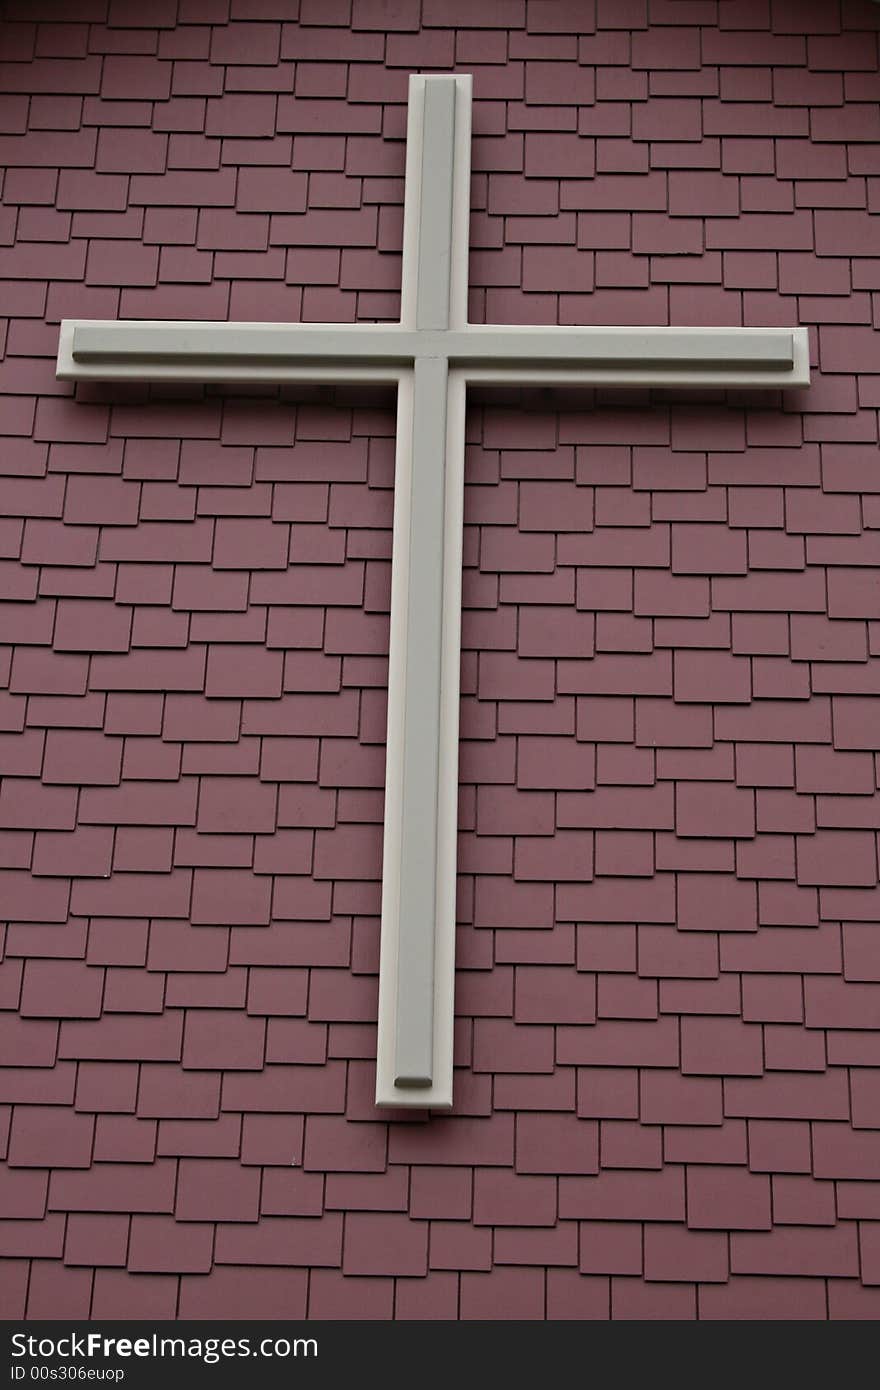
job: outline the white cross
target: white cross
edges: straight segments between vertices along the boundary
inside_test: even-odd
[[[64,321],[61,326],[57,376],[68,379],[258,382],[383,382],[398,387],[376,1101],[383,1106],[449,1108],[452,1102],[458,731],[465,399],[467,382],[776,388],[809,384],[807,330],[770,328],[586,328],[474,325],[467,323],[471,114],[471,76],[411,76],[409,88],[401,313],[399,324],[328,325],[271,323]]]

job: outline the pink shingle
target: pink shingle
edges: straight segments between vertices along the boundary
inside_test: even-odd
[[[219,1099],[219,1081],[217,1075],[206,1072],[189,1074],[176,1066],[162,1065],[145,1065],[142,1070],[138,1096],[138,1114],[145,1117],[190,1116],[197,1118],[213,1118],[217,1114]]]
[[[723,784],[695,782],[678,782],[676,790],[676,831],[681,836],[714,836],[749,837],[754,834],[754,806],[752,793],[747,790]]]
[[[638,1073],[629,1068],[603,1068],[599,1066],[592,1066],[578,1072],[577,1113],[587,1118],[606,1119],[635,1119],[638,1115]]]
[[[701,1283],[725,1283],[728,1277],[727,1237],[719,1232],[695,1232],[668,1225],[650,1224],[645,1226],[645,1277],[649,1280],[672,1281],[692,1280]]]
[[[816,977],[805,983],[805,1017],[809,1026],[832,1028],[874,1028],[879,1026],[880,988],[873,983],[847,983],[838,977]]]
[[[671,926],[652,926],[639,929],[638,950],[638,970],[642,976],[668,976],[672,978],[716,978],[718,973],[718,938],[709,932],[689,931],[682,932]]]
[[[71,893],[71,906],[76,913],[91,916],[140,917],[145,914],[162,918],[185,917],[189,909],[191,890],[191,874],[185,870],[174,870],[162,875],[142,873],[113,874],[109,879],[74,882]]]
[[[569,1115],[536,1114],[520,1115],[517,1128],[516,1168],[519,1173],[569,1173],[584,1174],[598,1171],[599,1153],[599,1140],[598,1125],[594,1122]]]
[[[135,1109],[138,1078],[138,1064],[125,1062],[84,1062],[79,1063],[77,1070],[76,1108],[80,1111],[114,1111],[129,1112]]]
[[[75,1114],[68,1110],[53,1106],[40,1107],[32,1106],[17,1109],[10,1135],[9,1162],[16,1166],[47,1168],[53,1165],[74,1168],[88,1167],[91,1161],[94,1121],[91,1116]]]
[[[68,1217],[64,1253],[66,1265],[98,1266],[102,1268],[125,1267],[130,1218],[125,1214],[71,1213]]]
[[[616,1320],[687,1320],[696,1318],[695,1286],[684,1283],[661,1285],[644,1283],[639,1279],[623,1277],[611,1277],[611,1317]]]
[[[388,1278],[369,1278],[347,1279],[336,1269],[318,1269],[311,1272],[309,1283],[309,1317],[315,1320],[332,1319],[390,1319],[392,1315],[395,1282]]]
[[[372,1211],[406,1211],[408,1194],[405,1170],[401,1169],[392,1169],[383,1173],[369,1174],[332,1174],[327,1179],[327,1204],[330,1208]]]
[[[86,1171],[69,1170],[55,1173],[50,1182],[49,1209],[71,1211],[122,1212],[171,1212],[173,1200],[175,1164],[167,1159],[145,1164],[141,1161],[102,1162]]]
[[[751,1119],[748,1124],[749,1152],[749,1164],[754,1172],[810,1173],[812,1164],[810,1145],[810,1127],[806,1122],[795,1120],[787,1121],[767,1119]]]
[[[844,977],[850,980],[880,980],[880,969],[876,957],[876,934],[870,926],[860,923],[847,923],[843,930],[844,956]]]
[[[565,1269],[547,1269],[547,1300],[548,1316],[554,1319],[592,1319],[601,1320],[608,1317],[610,1304],[608,1278],[587,1276]]]
[[[729,1229],[762,1230],[769,1229],[771,1224],[769,1180],[765,1177],[723,1167],[706,1166],[688,1171],[688,1225],[700,1229]]]
[[[268,1215],[320,1217],[323,1207],[323,1176],[316,1174],[306,1174],[293,1168],[291,1159],[284,1159],[285,1166],[273,1167],[264,1173],[261,1197],[261,1212]],[[274,1120],[280,1117],[266,1117]]]
[[[849,1117],[849,1100],[845,1089],[843,1072],[838,1068],[819,1075],[808,1072],[775,1072],[758,1079],[732,1079],[725,1081],[725,1114],[765,1119],[798,1119],[837,1120]]]
[[[797,837],[798,863],[798,882],[802,884],[841,885],[874,885],[877,881],[877,866],[875,836],[866,831],[853,831],[822,830],[809,837]]]
[[[195,822],[198,785],[195,779],[184,778],[178,781],[123,781],[118,788],[84,788],[80,795],[80,821],[91,824],[100,824],[142,826],[189,825]],[[154,774],[161,768],[155,752],[151,749],[150,769]],[[126,773],[133,772],[130,755],[133,741],[128,741]],[[163,754],[171,751],[159,745]]]
[[[0,1251],[5,1258],[33,1257],[37,1259],[58,1260],[63,1252],[64,1218],[60,1213],[49,1214],[44,1221],[12,1218],[4,1222],[0,1236]]]
[[[834,1226],[837,1218],[835,1186],[829,1182],[818,1182],[807,1176],[795,1175],[780,1175],[773,1178],[774,1217],[776,1224]]]
[[[95,1275],[95,1292],[93,1296],[93,1311],[102,1318],[122,1318],[149,1313],[154,1319],[172,1315],[177,1309],[178,1279],[170,1275],[132,1275],[120,1269],[97,1269]]]
[[[878,1135],[872,1132],[854,1131],[844,1123],[821,1123],[813,1126],[814,1140],[814,1171],[817,1177],[836,1178],[869,1179],[873,1177],[876,1166],[878,1147]]]
[[[187,1018],[182,1059],[184,1067],[211,1069],[258,1069],[263,1065],[265,1028],[262,1020],[235,1013],[206,1009],[192,1011]]]
[[[576,1074],[573,1068],[557,1069],[553,1076],[532,1075],[521,1076],[515,1075],[496,1078],[492,1088],[497,1108],[530,1111],[552,1110],[557,1111],[569,1111],[574,1108]]]
[[[829,1319],[834,1320],[876,1319],[878,1302],[877,1287],[865,1287],[856,1280],[829,1280]]]
[[[101,827],[80,826],[75,832],[39,831],[35,837],[32,870],[33,874],[90,876],[101,877],[109,874],[113,847],[112,829]]]
[[[707,1075],[760,1075],[763,1071],[763,1061],[761,1031],[757,1026],[741,1023],[737,1020],[717,1018],[682,1019],[682,1068],[685,1073]]]
[[[476,1169],[474,1177],[474,1198],[473,1219],[476,1225],[492,1225],[552,1227],[556,1220],[556,1204],[555,1185],[550,1178]]]
[[[47,736],[43,775],[47,783],[82,783],[115,785],[120,779],[122,744],[121,739],[104,737],[102,733],[83,730],[50,730]]]
[[[255,1169],[243,1169],[236,1160],[200,1159],[182,1159],[180,1167],[175,1212],[177,1219],[183,1221],[257,1221],[259,1208],[259,1178]]]
[[[105,603],[86,600],[68,599],[59,603],[57,611],[53,646],[60,651],[128,651],[132,616],[128,609]]]
[[[528,657],[588,657],[594,653],[594,620],[592,614],[577,612],[569,608],[530,607],[521,612],[518,646],[519,654]]]
[[[100,1015],[104,981],[102,970],[89,967],[78,961],[31,959],[27,964],[22,985],[21,1012],[24,1017],[40,1017],[95,1018]]]
[[[636,704],[636,743],[642,746],[681,747],[709,747],[712,743],[712,712],[707,702],[710,697],[708,692],[702,692],[701,699],[704,703],[681,708],[670,699],[639,698]],[[676,657],[681,658],[685,653],[677,652]]]
[[[826,1315],[824,1292],[818,1281],[812,1282],[803,1278],[747,1277],[732,1278],[728,1284],[707,1286],[700,1289],[700,1309],[702,1317],[717,1320],[753,1319],[757,1320],[824,1319]]]
[[[170,1270],[189,1273],[207,1272],[211,1264],[211,1247],[213,1228],[210,1224],[189,1222],[185,1225],[178,1225],[169,1217],[157,1215],[133,1216],[127,1266],[134,1272],[164,1273]]]
[[[245,1109],[251,1102],[263,1112],[285,1114],[310,1112],[325,1113],[340,1113],[344,1108],[344,1091],[345,1081],[344,1066],[332,1061],[328,1065],[319,1068],[312,1065],[270,1065],[258,1074],[241,1077],[231,1074],[224,1077],[221,1099],[223,1109]]]
[[[525,1023],[571,1023],[588,1024],[595,1021],[595,984],[591,977],[583,976],[562,967],[542,966],[519,966],[516,973],[516,996],[515,1019]]]
[[[303,1121],[301,1116],[278,1114],[250,1114],[243,1118],[241,1155],[243,1163],[278,1164],[288,1167],[301,1156]]]
[[[721,875],[696,873],[680,876],[677,924],[680,930],[712,930],[728,933],[755,932],[757,925],[757,903],[754,885],[745,881],[727,880]]]
[[[200,833],[213,832],[271,832],[275,826],[275,789],[271,784],[259,783],[249,779],[217,777],[203,780],[196,828]]]
[[[29,1220],[38,1220],[45,1215],[48,1178],[45,1171],[18,1170],[8,1166],[4,1171],[0,1196],[0,1206],[5,1217],[16,1217]]]
[[[65,521],[75,523],[106,524],[116,526],[137,523],[140,489],[137,484],[105,477],[74,476],[69,479],[64,509]]]
[[[550,1027],[535,1025],[514,1025],[505,1020],[481,1019],[475,1027],[474,1068],[479,1071],[502,1072],[550,1072],[553,1067],[553,1035]]]
[[[307,1275],[303,1270],[285,1270],[230,1266],[219,1267],[208,1276],[186,1275],[181,1282],[180,1299],[180,1316],[187,1318],[239,1317],[244,1316],[286,1318],[303,1318],[306,1309]]]
[[[858,1275],[859,1265],[855,1223],[843,1223],[834,1228],[796,1227],[775,1230],[768,1234],[734,1234],[731,1239],[731,1271],[739,1274],[808,1275],[822,1272],[844,1277]]]
[[[27,1307],[28,1316],[39,1320],[56,1314],[72,1318],[88,1317],[91,1293],[91,1274],[89,1270],[72,1269],[60,1264],[47,1261],[35,1260],[32,1265]]]
[[[205,682],[205,650],[202,646],[179,650],[145,649],[124,655],[102,655],[91,658],[90,685],[93,690],[127,691],[174,690],[186,691],[201,690]]]
[[[840,957],[840,945],[836,927],[830,924],[821,928],[793,926],[779,928],[765,927],[754,937],[728,938],[721,943],[721,960],[723,969],[736,968],[768,976],[778,974],[786,975],[795,970],[808,974],[837,970]],[[796,1013],[800,1017],[802,1006],[799,1001]],[[792,1004],[786,1003],[783,1007],[788,1011]]]
[[[289,529],[286,525],[258,519],[234,518],[219,518],[216,527],[213,564],[218,569],[282,569],[286,564],[289,542]]]
[[[421,1166],[413,1169],[410,1209],[413,1216],[457,1220],[467,1219],[471,1212],[471,1186],[470,1175],[463,1169]]]
[[[674,692],[676,701],[728,703],[748,702],[751,695],[748,661],[744,658],[723,653],[677,651],[674,662]]]
[[[660,1171],[606,1171],[595,1177],[561,1177],[560,1182],[560,1216],[604,1222],[653,1220],[664,1221],[681,1221],[684,1213],[684,1171],[671,1165]]]
[[[236,924],[244,922],[255,925],[268,924],[270,907],[271,885],[264,880],[254,877],[245,871],[217,869],[198,869],[194,875],[192,911],[194,923]]]
[[[268,1217],[257,1223],[220,1224],[217,1229],[215,1259],[217,1264],[252,1264],[290,1266],[292,1254],[301,1264],[338,1268],[342,1251],[342,1217],[334,1213],[319,1218]]]
[[[580,1224],[580,1253],[579,1268],[583,1274],[641,1274],[643,1266],[642,1245],[642,1227],[636,1223],[628,1222],[592,1220]]]
[[[502,1317],[509,1320],[541,1318],[544,1304],[544,1272],[539,1268],[496,1268],[491,1274],[465,1273],[461,1277],[460,1315],[464,1320]]]
[[[517,786],[523,789],[541,789],[545,788],[577,790],[590,789],[594,784],[593,748],[588,744],[580,744],[570,740],[539,737],[520,737],[518,752]]]
[[[717,1080],[707,1078],[685,1077],[670,1069],[654,1070],[645,1069],[642,1074],[640,1088],[640,1118],[644,1123],[665,1124],[720,1124],[722,1117],[722,1096],[720,1084]]]
[[[404,1274],[409,1275],[424,1275],[427,1271],[427,1249],[428,1223],[412,1221],[403,1215],[394,1213],[353,1213],[347,1217],[342,1270],[347,1274],[370,1275]]]
[[[657,1170],[663,1167],[662,1146],[662,1131],[659,1126],[647,1126],[635,1122],[610,1120],[602,1122],[600,1139],[603,1169],[630,1169],[634,1167]]]
[[[717,981],[687,980],[661,981],[659,989],[661,1011],[690,1015],[695,1015],[712,1012],[724,1016],[736,1015],[740,1009],[740,994],[735,978],[722,975]]]

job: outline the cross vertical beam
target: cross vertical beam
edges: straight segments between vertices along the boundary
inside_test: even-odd
[[[447,372],[445,358],[422,358],[415,363],[412,462],[409,525],[410,578],[407,605],[405,704],[400,727],[390,726],[388,736],[393,756],[397,741],[402,739],[403,779],[394,1085],[427,1087],[433,1079],[434,968],[434,925],[436,913],[439,754],[439,711],[442,668],[441,644],[444,578],[443,533]]]
[[[448,749],[457,747],[458,716],[462,481],[461,448],[448,446],[449,367],[446,353],[431,354],[428,348],[414,359],[410,382],[400,380],[398,409],[412,418],[399,420],[394,534],[392,575],[407,571],[406,591],[393,594],[390,652],[377,1086],[377,1099],[387,1104],[408,1103],[402,1092],[420,1092],[415,1103],[445,1105],[451,1102],[451,1056],[455,913],[454,883],[457,818],[457,759],[448,767]],[[411,80],[407,144],[407,198],[404,217],[404,289],[401,322],[418,330],[446,330],[465,323],[464,276],[459,262],[467,253],[466,209],[470,171],[469,95],[459,79]],[[455,642],[443,643],[450,624],[455,628]],[[456,123],[461,139],[456,160]],[[403,611],[405,624],[394,620]]]
[[[454,145],[455,123],[455,81],[433,82],[424,88],[421,154],[422,167],[419,185],[420,200],[418,226],[416,328],[446,330],[450,327]]]

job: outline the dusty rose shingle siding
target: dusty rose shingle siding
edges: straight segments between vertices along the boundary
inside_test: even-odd
[[[880,591],[878,7],[742,0],[300,0],[152,0],[8,0],[0,38],[0,263],[4,391],[0,409],[0,1107],[0,1306],[4,1317],[875,1318],[880,1314]],[[479,322],[810,325],[815,382],[805,396],[655,399],[600,392],[593,403],[476,403],[468,419],[462,678],[456,1113],[426,1120],[373,1107],[394,426],[387,398],[282,400],[276,390],[70,389],[53,378],[61,317],[395,319],[399,296],[407,71],[474,72],[470,317]]]

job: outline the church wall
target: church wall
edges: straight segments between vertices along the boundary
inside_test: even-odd
[[[864,0],[351,0],[8,0],[0,32],[0,329],[0,728],[0,1309],[5,1317],[190,1318],[840,1319],[880,1316],[880,467],[878,8]],[[414,70],[474,73],[471,319],[498,323],[808,325],[815,373],[808,392],[500,397],[471,404],[466,467],[455,1108],[450,1116],[380,1112],[373,1107],[394,445],[393,404],[381,394],[58,384],[53,364],[62,317],[358,321],[398,317],[407,77]]]

